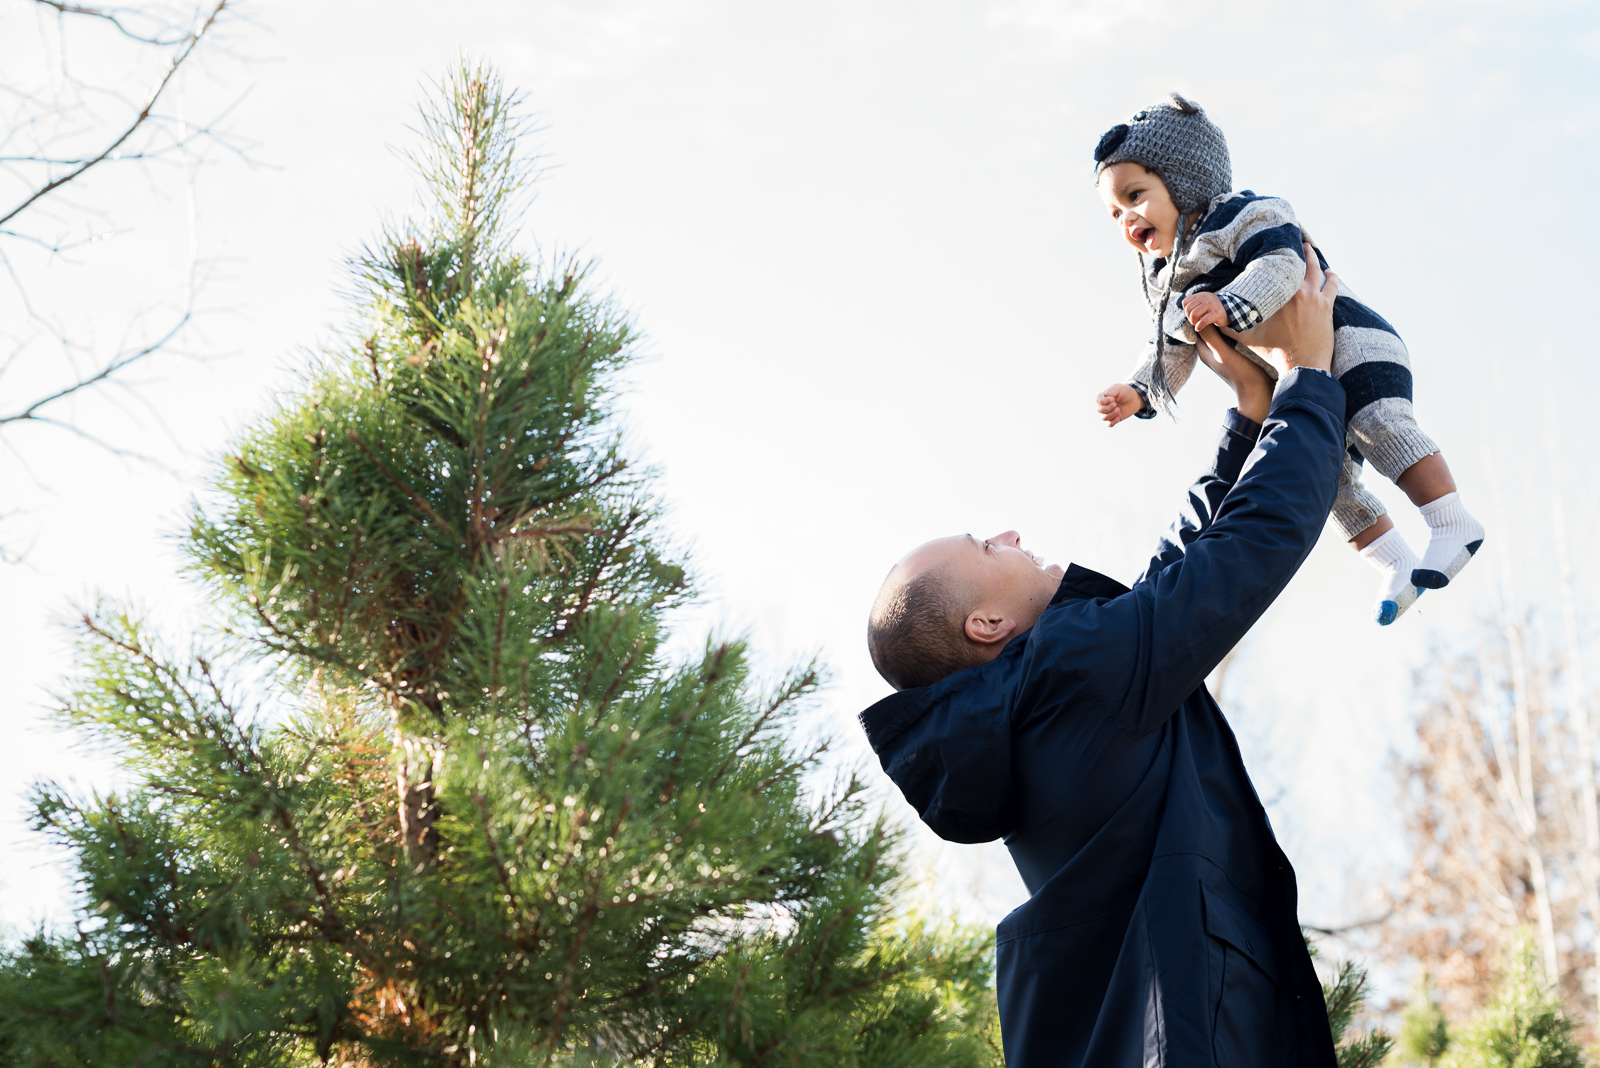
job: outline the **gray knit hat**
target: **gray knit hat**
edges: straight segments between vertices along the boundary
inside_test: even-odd
[[[1122,162],[1135,162],[1161,176],[1176,206],[1183,214],[1203,209],[1212,199],[1232,189],[1230,156],[1223,132],[1207,118],[1202,108],[1173,92],[1168,103],[1161,103],[1137,112],[1127,123],[1114,126],[1101,136],[1094,153],[1097,177],[1105,167]]]

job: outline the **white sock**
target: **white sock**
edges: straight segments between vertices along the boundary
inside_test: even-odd
[[[1397,529],[1390,529],[1359,552],[1382,576],[1374,609],[1374,618],[1381,625],[1388,625],[1398,619],[1415,600],[1419,592],[1411,580],[1412,572],[1422,563]]]
[[[1419,568],[1411,577],[1416,585],[1426,588],[1443,588],[1466,566],[1481,544],[1485,534],[1483,526],[1465,510],[1457,492],[1451,492],[1421,507],[1420,511],[1430,530],[1431,537]]]

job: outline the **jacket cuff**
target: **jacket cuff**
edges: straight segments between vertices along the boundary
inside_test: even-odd
[[[1262,429],[1262,424],[1242,415],[1236,408],[1229,408],[1224,415],[1223,431],[1247,437],[1252,443],[1259,439]]]
[[[1230,408],[1225,415],[1219,442],[1216,460],[1213,466],[1213,476],[1230,485],[1239,478],[1245,463],[1253,452],[1262,429],[1262,425]]]
[[[1343,426],[1345,415],[1346,400],[1344,389],[1330,372],[1315,368],[1300,367],[1292,369],[1278,381],[1269,412],[1269,418],[1276,417],[1281,409],[1301,404],[1309,403],[1323,408],[1335,416]]]

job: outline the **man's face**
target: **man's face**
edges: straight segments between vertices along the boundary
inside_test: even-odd
[[[996,654],[1008,638],[1029,628],[1049,604],[1064,574],[1061,565],[1047,564],[1021,547],[1019,534],[1012,529],[982,541],[970,535],[951,536],[926,543],[907,556],[900,565],[909,577],[930,568],[947,566],[977,594],[977,603],[969,617],[968,634],[980,642],[984,637],[972,633],[973,626],[993,625],[1006,633],[996,643]],[[972,615],[981,617],[974,625]]]
[[[1099,175],[1096,189],[1129,244],[1147,254],[1159,257],[1170,256],[1175,242],[1179,213],[1162,179],[1156,174],[1133,162],[1121,162],[1105,168]]]

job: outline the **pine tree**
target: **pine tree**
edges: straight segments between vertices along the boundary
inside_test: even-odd
[[[793,719],[820,682],[814,664],[758,686],[740,642],[714,642],[684,664],[663,654],[670,611],[694,596],[684,561],[662,532],[650,472],[629,463],[614,414],[618,374],[634,353],[634,328],[576,261],[531,262],[512,247],[529,173],[516,99],[483,67],[452,74],[424,116],[419,164],[434,205],[428,218],[392,228],[358,258],[360,332],[323,355],[299,388],[239,439],[193,517],[186,543],[192,570],[228,624],[181,651],[124,610],[97,608],[81,620],[81,670],[61,704],[66,721],[121,753],[131,786],[87,799],[50,783],[35,789],[35,824],[72,852],[83,905],[72,933],[42,930],[0,960],[0,1063],[57,1066],[616,1064],[972,1065],[996,1063],[988,934],[915,922],[893,912],[895,838],[865,810],[859,782],[814,785],[819,750],[791,743]]]
[[[1349,1035],[1350,1027],[1365,1005],[1368,983],[1367,972],[1354,962],[1348,960],[1339,964],[1322,984],[1322,990],[1336,1049],[1338,1068],[1377,1068],[1393,1047],[1393,1039],[1379,1028]],[[1315,947],[1308,941],[1314,959],[1317,955]]]
[[[1507,951],[1493,996],[1451,1038],[1442,1063],[1449,1068],[1581,1068],[1585,1061],[1576,1035],[1577,1023],[1567,1012],[1560,994],[1544,976],[1539,947],[1531,932],[1525,931]]]
[[[1424,972],[1403,1014],[1398,1046],[1401,1063],[1426,1068],[1434,1068],[1449,1047],[1450,1037],[1447,1018],[1433,993],[1428,975]]]

